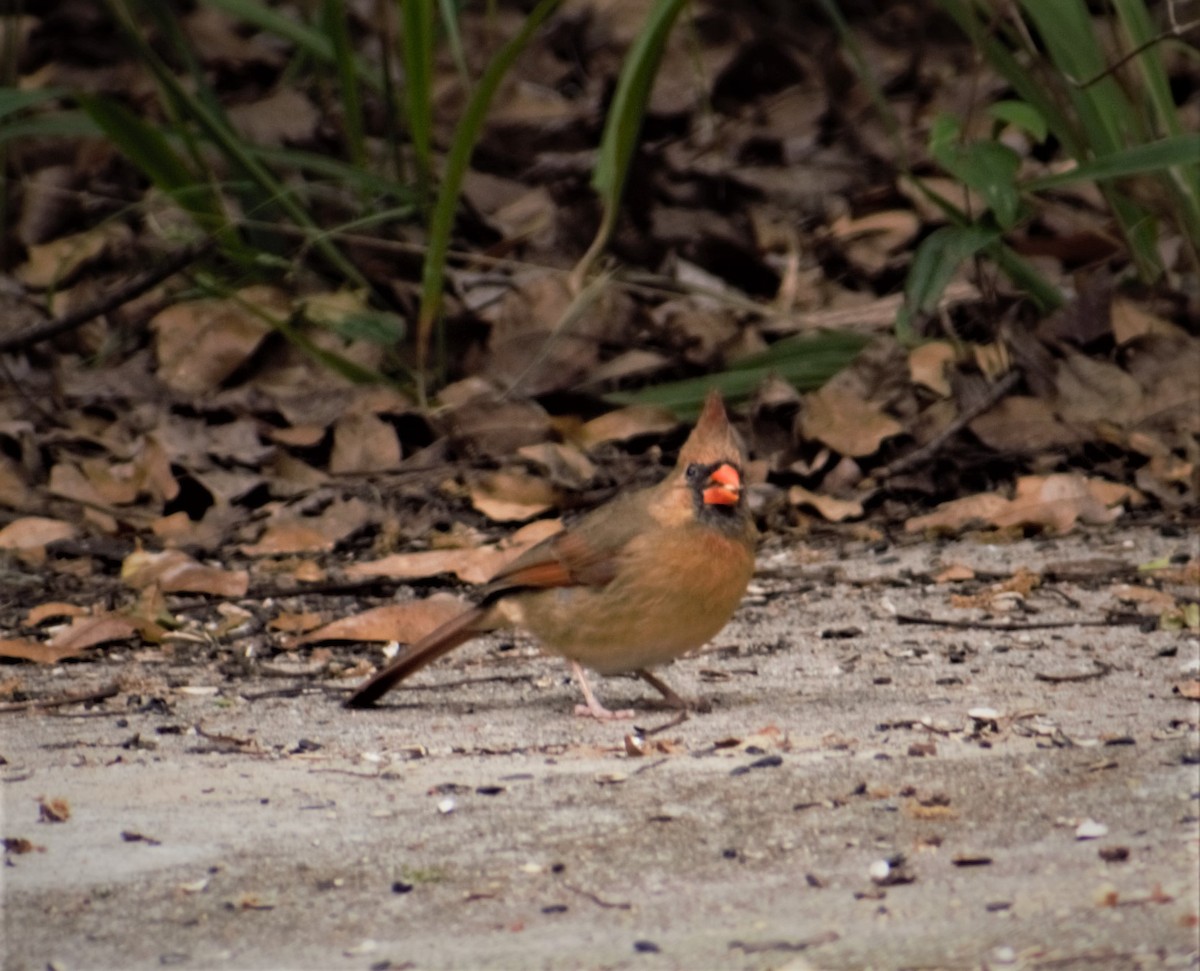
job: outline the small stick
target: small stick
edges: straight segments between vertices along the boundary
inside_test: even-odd
[[[209,240],[187,246],[171,255],[159,266],[113,290],[95,301],[52,320],[28,328],[24,331],[7,337],[0,337],[0,353],[24,349],[72,330],[131,301],[189,265],[215,245],[213,240]]]
[[[104,700],[118,694],[120,689],[115,683],[94,691],[72,693],[51,699],[31,699],[23,701],[0,703],[0,712],[24,711],[33,708],[49,708],[60,707],[73,704]]]

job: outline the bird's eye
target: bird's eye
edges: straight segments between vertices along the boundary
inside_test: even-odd
[[[705,467],[696,463],[688,464],[685,474],[689,482],[696,482],[704,475]]]

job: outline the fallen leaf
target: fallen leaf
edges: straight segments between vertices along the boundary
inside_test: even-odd
[[[820,441],[842,455],[857,457],[873,455],[885,439],[901,433],[904,429],[898,421],[884,413],[879,406],[864,400],[855,394],[827,386],[805,396],[801,422],[801,432],[806,439]]]
[[[28,626],[37,626],[47,619],[65,617],[77,617],[86,614],[86,608],[74,604],[55,602],[48,602],[31,608],[27,615],[26,622]]]
[[[679,425],[678,419],[666,409],[647,405],[633,405],[609,412],[586,423],[578,431],[578,441],[581,447],[587,450],[605,442],[616,441],[625,441],[642,436],[660,436],[672,430]]]
[[[341,618],[300,637],[296,643],[301,645],[330,640],[415,643],[447,621],[469,609],[470,605],[457,598],[446,596],[434,596],[423,600],[387,605],[370,609],[358,614]]]
[[[39,810],[39,822],[54,823],[63,823],[71,818],[71,809],[68,801],[64,798],[47,798],[43,796],[37,799]]]
[[[245,595],[249,586],[249,573],[244,570],[231,571],[218,567],[201,564],[180,550],[170,550],[159,553],[138,550],[129,555],[122,564],[121,579],[129,587],[138,590],[155,585],[165,593],[178,592],[201,593],[215,596],[240,597]]]
[[[501,471],[478,477],[470,485],[470,498],[473,506],[495,522],[510,522],[528,520],[554,507],[558,497],[553,487],[544,479],[521,473]]]
[[[128,639],[139,630],[139,626],[126,618],[110,614],[102,614],[95,616],[75,618],[70,626],[58,632],[45,645],[59,652],[60,658],[78,655],[88,648],[112,641]]]
[[[399,466],[402,456],[400,444],[395,428],[392,424],[376,415],[367,413],[345,415],[338,419],[333,428],[333,449],[329,463],[330,471],[336,474],[384,472],[394,470]]]
[[[291,302],[282,291],[264,286],[254,286],[238,292],[237,300],[212,298],[173,304],[152,318],[159,378],[175,391],[191,394],[213,391],[242,366],[271,332],[270,325],[249,308],[261,308],[270,314],[286,316]]]
[[[1174,690],[1182,697],[1191,700],[1200,701],[1200,679],[1193,679],[1189,681],[1180,682],[1174,685]]]
[[[856,500],[843,500],[812,492],[798,485],[793,485],[788,492],[788,502],[794,506],[808,506],[814,509],[826,520],[832,522],[841,522],[849,519],[861,517],[864,511],[862,503]]]
[[[0,549],[10,549],[25,550],[45,546],[50,543],[74,537],[77,529],[70,524],[59,520],[42,517],[23,517],[13,521],[0,530]]]
[[[934,577],[934,581],[940,584],[967,581],[975,578],[976,574],[974,570],[965,564],[955,563],[946,566]]]
[[[394,554],[372,561],[350,564],[346,569],[347,576],[357,578],[382,576],[394,579],[422,579],[444,574],[452,574],[467,583],[482,583],[487,581],[505,564],[511,561],[519,551],[500,551],[492,546],[468,549],[434,550]]]
[[[958,356],[952,344],[945,341],[931,341],[915,348],[910,352],[908,360],[910,377],[914,383],[925,387],[942,397],[950,397],[952,392],[947,372]]]

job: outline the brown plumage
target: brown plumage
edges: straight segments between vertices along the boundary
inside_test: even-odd
[[[634,672],[659,690],[670,703],[681,707],[685,702],[647,669],[667,663],[708,641],[724,626],[740,602],[753,572],[756,533],[742,494],[743,456],[718,394],[712,392],[669,477],[652,487],[620,496],[589,513],[576,524],[529,549],[484,586],[479,604],[454,618],[406,650],[357,689],[346,702],[348,707],[368,707],[409,675],[481,633],[512,625],[531,631],[549,651],[570,660],[587,702],[577,713],[600,718],[629,717],[632,712],[612,712],[598,704],[579,665],[607,675]]]

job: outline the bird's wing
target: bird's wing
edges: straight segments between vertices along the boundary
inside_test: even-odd
[[[605,587],[620,569],[620,554],[632,538],[644,531],[651,523],[642,503],[634,502],[635,494],[629,494],[586,516],[576,524],[532,547],[494,577],[485,589],[483,603],[493,602],[498,598],[522,589],[579,586]]]

